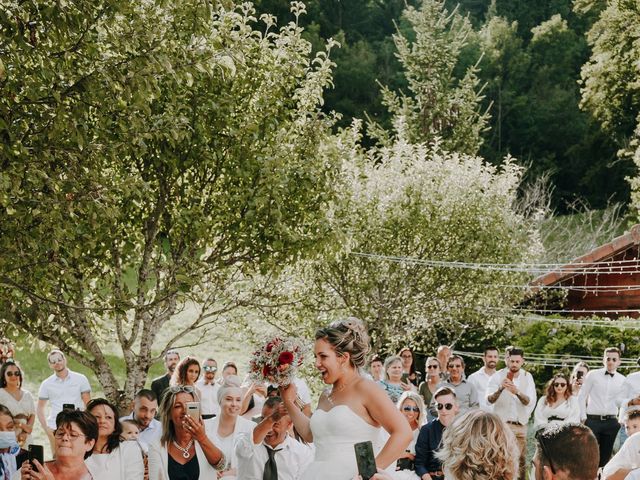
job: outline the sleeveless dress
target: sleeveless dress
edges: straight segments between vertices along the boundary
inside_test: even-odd
[[[311,418],[310,423],[315,449],[314,461],[308,466],[300,479],[305,480],[351,480],[358,472],[354,448],[354,444],[365,441],[372,441],[375,455],[382,447],[381,428],[371,425],[345,405],[338,405],[327,411],[316,409]]]

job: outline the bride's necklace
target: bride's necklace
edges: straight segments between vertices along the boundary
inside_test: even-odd
[[[341,392],[347,388],[347,387],[353,383],[354,379],[351,380],[347,382],[343,382],[339,387],[332,386],[332,389],[327,398],[331,405],[335,405],[333,400],[335,395]]]
[[[189,451],[192,446],[194,442],[193,438],[192,438],[185,447],[181,447],[175,440],[173,440],[173,444],[178,450],[182,452],[182,456],[186,459],[187,459],[191,456],[189,452]]]

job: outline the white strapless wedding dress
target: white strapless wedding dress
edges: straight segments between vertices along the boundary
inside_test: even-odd
[[[351,480],[358,472],[354,448],[354,444],[365,441],[372,441],[375,455],[382,447],[381,428],[371,425],[345,405],[338,405],[327,411],[316,409],[311,418],[310,423],[315,451],[314,461],[308,466],[302,476],[302,480]]]

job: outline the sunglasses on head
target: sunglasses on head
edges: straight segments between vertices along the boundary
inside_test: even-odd
[[[215,372],[217,371],[217,367],[213,366],[203,366],[203,370],[206,372]]]
[[[420,409],[416,406],[403,406],[402,409],[403,411],[408,412],[414,412],[419,413],[420,411]]]
[[[436,406],[437,410],[439,411],[443,409],[443,408],[447,410],[448,411],[452,409],[454,405],[451,403],[441,404],[443,403],[437,403]]]
[[[171,393],[179,393],[183,392],[188,393],[195,393],[195,389],[193,386],[187,385],[175,385],[168,388]]]

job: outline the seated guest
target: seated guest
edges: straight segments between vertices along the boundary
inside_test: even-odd
[[[465,376],[465,363],[461,356],[453,355],[448,359],[447,368],[448,375],[447,379],[439,384],[437,388],[446,387],[451,389],[456,393],[456,397],[461,411],[463,413],[472,408],[477,408],[479,404],[476,388],[472,382],[468,382]]]
[[[402,378],[403,374],[402,369],[402,360],[396,356],[390,356],[385,361],[385,379],[377,383],[385,390],[385,391],[394,404],[397,402],[404,391],[408,391],[414,388],[408,381],[403,382]]]
[[[85,411],[65,409],[56,415],[56,428],[53,433],[56,456],[54,460],[43,465],[35,459],[33,471],[29,462],[25,461],[17,474],[13,476],[11,480],[67,480],[71,479],[78,480],[94,480],[85,462],[86,458],[90,455],[98,436],[98,423],[94,416]]]
[[[199,402],[202,394],[196,386],[196,383],[200,376],[201,369],[199,361],[195,358],[191,356],[187,356],[181,360],[176,367],[170,380],[170,386],[181,385],[186,385],[194,387]]]
[[[149,480],[216,479],[218,472],[224,470],[226,465],[224,454],[207,436],[202,419],[195,420],[187,414],[187,403],[197,401],[194,387],[190,386],[177,385],[171,387],[167,390],[160,406],[160,414],[162,425],[162,437],[150,445],[148,461],[149,473]]]
[[[87,411],[95,417],[98,423],[98,436],[91,455],[85,462],[94,480],[119,480],[142,479],[144,472],[143,454],[139,444],[132,442],[121,442],[122,428],[117,415],[117,408],[107,400],[102,398],[90,400],[87,406]]]
[[[566,375],[558,373],[549,381],[546,387],[546,395],[542,396],[538,401],[534,415],[534,427],[539,428],[551,422],[567,422],[580,423],[580,407],[578,399],[572,394],[571,385]]]
[[[558,424],[549,424],[535,434],[536,448],[533,460],[536,479],[551,480],[594,480],[597,474],[599,461],[599,449],[597,441],[591,430],[583,424],[573,423],[562,423]]]
[[[445,430],[453,421],[456,415],[459,411],[455,392],[451,389],[447,387],[443,387],[434,393],[438,418],[430,423],[421,427],[419,435],[416,443],[415,472],[421,480],[443,480],[442,461],[435,455],[441,445],[443,434]]]
[[[280,397],[268,397],[262,409],[262,420],[255,428],[252,433],[243,433],[239,435],[235,447],[235,452],[238,460],[237,471],[237,478],[244,480],[261,480],[265,479],[280,480],[298,480],[307,466],[313,459],[313,453],[311,448],[299,442],[290,436],[288,432],[292,425],[292,420],[286,413],[282,414],[279,409],[281,402]]]
[[[140,432],[138,438],[138,440],[145,452],[148,450],[149,445],[155,441],[160,439],[162,432],[162,427],[160,422],[155,419],[158,409],[158,402],[155,394],[152,390],[142,389],[134,396],[134,405],[133,412],[129,415],[121,417],[121,421],[129,419],[133,420],[138,424]]]
[[[412,384],[417,387],[421,380],[421,372],[418,372],[415,367],[415,363],[413,353],[409,347],[404,347],[398,352],[397,356],[401,357],[402,363],[403,371],[407,376],[408,381]]]
[[[384,379],[384,367],[382,358],[378,355],[374,355],[369,363],[369,373],[371,376],[372,380],[377,382]]]
[[[0,404],[5,406],[11,411],[16,425],[18,442],[23,447],[30,444],[30,435],[33,429],[35,418],[36,407],[31,393],[23,388],[24,375],[20,367],[13,359],[8,359],[0,368]]]
[[[415,446],[421,428],[425,422],[426,418],[426,410],[421,396],[414,392],[408,391],[403,393],[398,402],[398,408],[406,419],[413,433],[413,439],[407,447],[403,455],[397,460],[396,467],[396,479],[410,480],[416,478],[414,470],[415,452],[416,454]]]
[[[442,441],[442,446],[436,455],[443,463],[443,471],[447,480],[517,480],[519,465],[519,452],[514,435],[511,431],[497,415],[481,410],[472,410],[456,418],[452,424],[446,429]]]
[[[243,393],[240,384],[240,379],[236,376],[228,376],[225,380],[218,392],[218,398],[221,410],[219,415],[207,421],[206,428],[208,437],[217,445],[224,454],[227,462],[225,470],[221,475],[226,480],[230,480],[237,477],[237,458],[234,451],[234,443],[241,433],[251,433],[256,425],[255,423],[240,416],[240,412]]]

